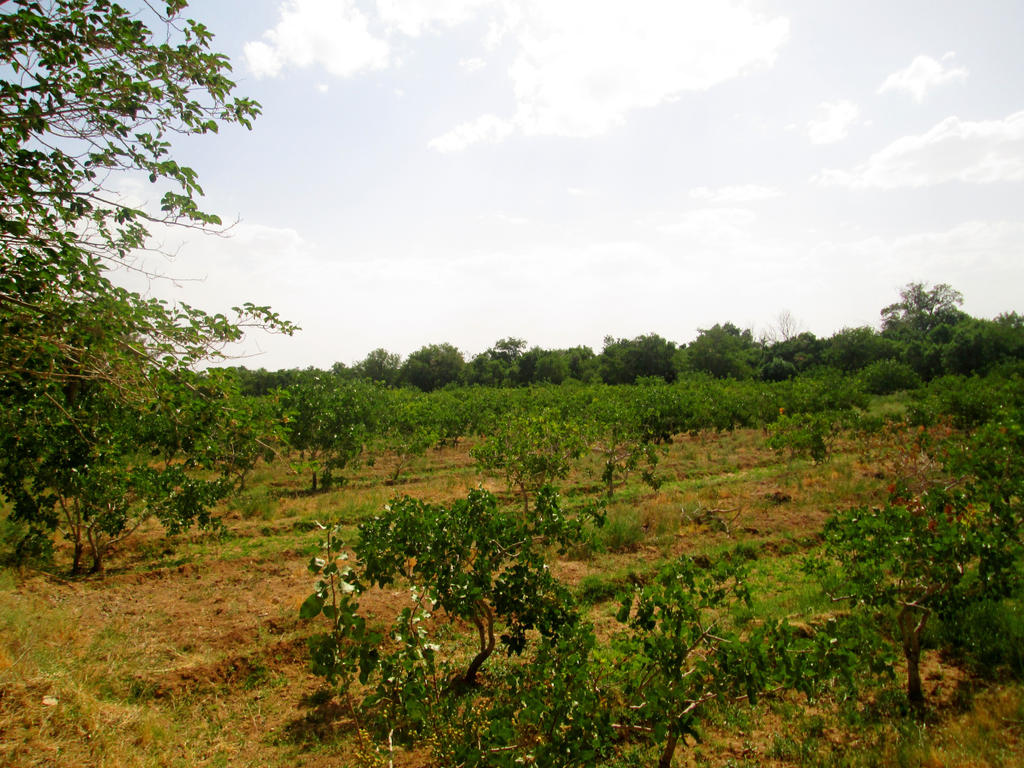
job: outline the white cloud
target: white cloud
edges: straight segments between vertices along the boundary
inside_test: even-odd
[[[677,236],[685,236],[692,241],[716,243],[746,241],[749,237],[750,227],[757,221],[757,216],[751,211],[739,208],[706,208],[683,212],[674,216],[656,216],[652,222],[657,232]]]
[[[857,105],[847,100],[829,102],[822,102],[818,108],[818,116],[809,122],[807,127],[809,139],[816,144],[835,143],[847,137],[850,128],[859,115],[859,109]]]
[[[690,190],[689,196],[693,199],[702,200],[713,203],[736,203],[756,201],[778,198],[782,195],[782,191],[775,187],[769,187],[757,185],[739,185],[714,188],[704,187],[698,187]]]
[[[494,0],[376,0],[377,13],[384,23],[410,37],[416,37],[437,26],[454,26],[470,19],[483,7],[494,4]]]
[[[257,78],[278,76],[283,66],[281,58],[273,47],[262,41],[251,41],[244,44],[244,55],[248,68]]]
[[[511,46],[513,62],[508,72],[517,110],[500,123],[527,135],[598,136],[622,123],[629,111],[656,106],[689,91],[700,91],[772,63],[789,35],[788,19],[758,15],[740,0],[705,3],[670,0],[635,0],[629,5],[571,0],[430,0],[376,0],[374,20],[382,26],[380,36],[371,31],[370,20],[356,5],[356,0],[288,0],[281,7],[277,25],[243,47],[247,64],[256,77],[274,77],[288,67],[320,66],[340,78],[390,65],[391,50],[384,35],[399,34],[409,37],[483,17],[489,25],[484,47],[493,47],[503,41]],[[511,134],[486,115],[465,123],[430,143],[435,148],[451,151],[468,146],[486,125],[483,137],[497,141]],[[484,66],[483,60],[471,57],[459,62],[469,72]]]
[[[485,222],[495,222],[501,224],[505,224],[517,226],[522,226],[530,223],[530,219],[525,217],[508,214],[499,211],[480,216],[479,220]]]
[[[288,66],[304,68],[316,65],[324,68],[328,73],[340,77],[348,77],[362,71],[382,68],[388,65],[389,47],[384,40],[374,36],[369,30],[367,17],[356,7],[353,0],[289,0],[280,7],[280,19],[275,27],[265,32],[262,40],[247,42],[244,47],[244,55],[249,69],[257,78],[278,76]]]
[[[851,170],[825,170],[814,178],[818,183],[859,188],[879,188],[922,187],[952,181],[974,183],[1011,182],[1024,181],[1024,110],[1000,120],[978,121],[963,121],[954,116],[944,120],[924,134],[902,137],[876,153],[865,163]]]
[[[492,27],[491,41],[512,39],[516,52],[509,74],[517,105],[516,113],[504,123],[527,135],[598,136],[621,124],[631,110],[657,106],[688,91],[702,91],[759,67],[770,66],[790,33],[788,19],[759,16],[740,3],[722,2],[713,4],[664,0],[637,0],[627,6],[620,3],[595,3],[582,0],[528,0],[517,5],[507,4],[502,25]]]
[[[313,258],[317,248],[293,229],[241,222],[218,234],[168,225],[151,225],[151,251],[137,253],[131,269],[114,271],[114,278],[118,283],[147,296],[172,301],[183,301],[210,311],[222,311],[246,301],[275,304],[274,309],[287,319],[295,321],[299,319],[297,306],[277,299],[288,280],[293,270],[281,270],[281,263],[293,265],[300,261]],[[298,271],[298,275],[310,273]]]
[[[954,268],[958,270],[970,270],[993,258],[1004,265],[1019,264],[1024,247],[1024,223],[1018,222],[973,220],[961,223],[947,230],[917,232],[890,238],[872,236],[854,240],[824,240],[814,244],[810,249],[816,261],[856,263],[873,272],[881,271],[888,275],[907,274],[911,276],[931,272],[938,268],[944,272]]]
[[[525,133],[582,137],[600,135],[621,122],[630,110],[658,105],[686,91],[705,90],[759,66],[770,65],[789,34],[786,19],[765,19],[740,6],[724,3],[682,3],[659,0],[639,0],[630,4],[583,2],[579,0],[546,0],[533,3],[519,32],[519,53],[510,71],[518,104],[517,123]]]
[[[956,55],[951,52],[943,56],[942,62],[925,55],[916,56],[909,66],[888,76],[877,91],[881,94],[890,91],[902,91],[911,95],[916,102],[921,103],[928,91],[946,84],[966,81],[969,71],[962,67],[947,67],[943,62],[951,59]]]
[[[507,121],[492,114],[485,114],[471,121],[461,124],[447,133],[435,138],[428,143],[430,148],[443,153],[459,151],[473,144],[484,142],[498,142],[509,136],[514,130],[513,125]]]
[[[983,282],[986,278],[1006,269],[1018,269],[1024,258],[1024,221],[987,221],[971,220],[941,232],[919,233],[895,239],[890,246],[896,263],[916,269],[918,275],[938,267],[945,271],[953,270],[970,274]]]
[[[477,57],[460,59],[459,65],[463,70],[470,73],[478,71],[482,69],[487,65],[484,59]]]

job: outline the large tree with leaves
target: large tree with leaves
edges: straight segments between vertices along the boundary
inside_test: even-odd
[[[942,324],[954,324],[965,315],[957,308],[963,304],[963,294],[944,283],[928,288],[925,283],[913,282],[900,289],[900,301],[891,304],[881,310],[883,330],[890,335],[901,335],[923,337]]]
[[[41,470],[56,449],[45,439],[30,451],[35,437],[67,433],[94,472],[111,454],[102,447],[108,430],[95,425],[134,422],[184,387],[200,398],[208,388],[195,383],[195,364],[218,354],[250,324],[291,331],[266,307],[236,307],[234,318],[143,297],[115,284],[109,271],[148,246],[150,228],[167,224],[200,228],[220,225],[218,217],[200,210],[197,173],[171,158],[173,136],[212,133],[224,122],[248,126],[260,109],[253,100],[233,98],[227,58],[211,50],[212,34],[200,23],[184,18],[185,0],[146,4],[134,12],[106,0],[11,0],[0,5],[0,364],[3,428],[8,435],[24,437],[15,456],[2,464],[3,495],[14,499],[33,489],[34,504],[17,507],[34,526],[48,524],[46,481]],[[159,211],[136,205],[116,193],[119,179],[148,178],[160,195]],[[194,427],[168,411],[178,434]],[[129,471],[119,456],[109,469],[117,475]]]

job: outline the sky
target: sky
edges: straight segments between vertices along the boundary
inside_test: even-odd
[[[141,263],[173,279],[123,278],[148,295],[181,300],[214,312],[251,300],[302,326],[294,338],[252,333],[234,353],[245,367],[271,369],[353,363],[378,347],[404,355],[428,344],[450,342],[470,357],[509,335],[548,349],[586,344],[600,352],[605,337],[628,338],[651,333],[685,344],[703,328],[728,321],[762,335],[786,312],[804,329],[825,337],[844,327],[879,324],[879,313],[909,281],[950,284],[965,295],[964,310],[981,318],[1024,307],[1024,5],[1017,0],[859,0],[629,0],[195,0],[185,14],[206,24],[233,65],[238,94],[259,100],[263,111],[250,132],[238,127],[176,142],[175,159],[196,169],[205,193],[203,207],[235,223],[225,237],[160,231],[155,244],[174,258]],[[144,184],[126,180],[123,190],[149,204]]]

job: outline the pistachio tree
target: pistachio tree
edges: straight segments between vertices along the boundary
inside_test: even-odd
[[[316,589],[303,604],[299,615],[310,620],[323,615],[328,621],[327,628],[310,639],[312,670],[347,689],[358,678],[373,690],[360,704],[384,718],[388,727],[406,735],[427,725],[448,693],[476,685],[481,667],[501,644],[509,655],[521,655],[532,637],[554,638],[575,625],[578,619],[570,592],[552,574],[545,558],[550,547],[562,551],[580,539],[591,513],[567,514],[557,494],[547,487],[539,492],[534,511],[528,518],[500,506],[494,494],[478,489],[449,505],[434,504],[409,497],[396,498],[378,515],[360,525],[352,562],[333,533],[325,540],[326,556],[313,558],[309,567],[318,577]],[[360,597],[371,587],[393,588],[407,584],[411,598],[400,611],[387,635],[372,627],[358,605]],[[468,662],[459,667],[457,643],[442,647],[437,629],[444,619],[473,627],[473,647]]]
[[[504,478],[510,490],[518,492],[523,505],[524,518],[530,513],[530,496],[546,485],[566,477],[587,446],[583,426],[579,421],[566,418],[552,408],[533,412],[523,409],[516,409],[499,418],[488,436],[470,452],[482,469]]]

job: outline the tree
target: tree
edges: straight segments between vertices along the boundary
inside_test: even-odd
[[[958,308],[963,302],[962,294],[946,284],[938,284],[930,289],[923,283],[910,283],[900,291],[900,301],[881,309],[882,335],[896,344],[900,359],[912,367],[917,374],[927,380],[943,373],[944,349],[951,340],[958,325],[970,318]]]
[[[766,355],[772,358],[779,357],[786,362],[792,363],[799,373],[819,363],[822,349],[825,342],[819,339],[810,331],[805,331],[782,341],[777,341],[766,348]]]
[[[156,515],[168,531],[176,531],[193,523],[210,524],[210,507],[233,488],[240,487],[248,470],[269,452],[277,431],[272,414],[241,400],[221,370],[189,379],[190,388],[156,384],[163,397],[143,409],[123,400],[113,388],[91,381],[68,393],[58,408],[46,397],[22,401],[19,408],[0,410],[0,491],[12,502],[12,518],[26,523],[34,539],[46,538],[54,530],[73,545],[71,573],[81,572],[86,554],[92,558],[91,572],[103,572],[106,554],[151,515]],[[0,397],[9,398],[11,388],[0,386]]]
[[[560,384],[571,375],[569,361],[563,353],[556,351],[543,351],[538,355],[534,372],[534,382],[542,383]]]
[[[502,362],[509,366],[513,366],[522,356],[528,344],[525,340],[513,337],[508,337],[499,340],[488,350],[488,354],[494,359]]]
[[[780,343],[788,341],[796,337],[802,333],[802,323],[794,316],[790,310],[784,308],[776,317],[774,321],[765,332],[763,340],[767,343]]]
[[[456,392],[448,390],[430,394],[430,410],[429,411],[433,426],[437,430],[438,446],[446,444],[456,446],[463,437],[470,432],[474,419],[483,417],[482,408],[478,408],[479,403],[464,390]]]
[[[13,501],[19,515],[37,529],[54,529],[61,517],[57,509],[80,509],[86,538],[95,520],[108,537],[121,536],[131,516],[164,507],[170,526],[204,517],[210,496],[180,492],[192,480],[180,474],[187,463],[150,482],[144,464],[130,460],[129,452],[151,448],[136,432],[145,415],[163,411],[182,432],[200,428],[160,409],[183,392],[219,399],[192,371],[199,361],[215,357],[250,324],[290,332],[294,329],[266,308],[247,305],[235,309],[236,321],[182,304],[170,305],[120,288],[110,280],[109,270],[148,244],[149,225],[170,224],[201,228],[221,221],[197,206],[201,191],[195,171],[172,160],[170,136],[214,133],[222,123],[249,125],[260,109],[253,100],[233,98],[227,58],[210,50],[211,34],[201,23],[181,18],[185,0],[171,0],[162,14],[152,7],[134,14],[107,0],[14,0],[0,9],[0,324],[1,403],[14,452],[1,464],[3,495]],[[144,174],[162,193],[159,212],[132,205],[116,194],[114,182],[120,174]],[[88,466],[88,479],[65,478],[63,471]]]
[[[689,370],[708,373],[717,378],[747,379],[753,377],[754,367],[760,354],[750,330],[741,330],[731,323],[717,324],[709,329],[701,329],[697,338],[685,348],[685,361]]]
[[[570,516],[564,512],[557,494],[548,487],[539,494],[536,512],[527,519],[500,507],[492,494],[478,489],[447,507],[407,497],[395,499],[379,515],[359,525],[355,568],[347,564],[334,530],[328,532],[325,557],[312,558],[309,569],[319,577],[314,593],[301,606],[300,617],[311,620],[323,614],[330,622],[328,631],[313,635],[309,640],[313,670],[347,689],[358,673],[363,684],[376,680],[376,688],[363,702],[363,707],[383,709],[384,731],[400,737],[416,730],[454,689],[440,681],[437,661],[441,646],[431,641],[429,617],[440,609],[448,619],[472,624],[479,645],[468,665],[458,673],[456,691],[476,683],[478,672],[500,642],[511,656],[521,654],[535,630],[542,638],[553,638],[573,627],[578,619],[570,593],[552,574],[544,555],[553,546],[561,553],[580,540],[588,515]],[[393,588],[402,583],[412,588],[413,606],[399,612],[386,645],[381,635],[367,629],[367,620],[359,614],[358,597],[370,586]],[[440,671],[453,669],[449,661]]]
[[[233,371],[237,379],[241,395],[251,397],[257,397],[269,394],[275,390],[287,388],[293,383],[299,371],[295,369],[268,371],[264,368],[250,370],[241,365],[228,369]]]
[[[919,376],[908,364],[892,359],[874,361],[860,371],[860,377],[864,384],[865,391],[874,394],[882,395],[918,387],[921,383]]]
[[[214,133],[222,122],[248,125],[260,110],[253,100],[232,98],[226,57],[210,51],[211,34],[201,23],[181,19],[184,1],[168,2],[166,15],[154,14],[166,30],[164,43],[139,18],[107,0],[16,0],[0,14],[0,35],[5,78],[0,86],[0,295],[4,341],[0,351],[0,374],[66,382],[100,379],[133,390],[150,367],[186,367],[240,336],[240,328],[221,314],[210,315],[186,305],[169,306],[113,286],[107,275],[108,268],[148,244],[148,225],[158,222],[200,226],[220,223],[219,217],[202,211],[195,200],[202,192],[194,171],[171,160],[169,135]],[[164,189],[157,214],[128,204],[112,192],[110,181],[118,173],[142,173]],[[277,322],[269,310],[246,305],[239,315],[259,323]]]
[[[515,384],[522,385],[527,385],[538,382],[538,364],[544,352],[540,347],[534,346],[519,356],[516,364],[511,373]]]
[[[554,411],[547,410],[536,413],[515,410],[505,415],[485,440],[469,451],[483,469],[504,476],[510,490],[518,490],[522,500],[524,517],[529,514],[529,497],[546,485],[567,476],[573,465],[586,448],[582,425],[564,418]]]
[[[509,337],[498,340],[492,347],[476,356],[471,361],[467,378],[470,383],[497,387],[510,385],[517,380],[520,361],[523,357],[527,342],[519,338]]]
[[[653,488],[660,487],[660,482],[654,474],[659,458],[653,442],[654,436],[644,425],[645,403],[634,392],[624,393],[613,390],[599,393],[586,408],[590,448],[599,458],[601,469],[601,478],[605,485],[607,498],[612,498],[616,484],[625,484],[631,472],[641,468],[641,478]]]
[[[636,337],[631,340],[606,337],[601,357],[600,368],[603,381],[609,384],[632,384],[640,377],[659,377],[668,382],[675,380],[674,358],[676,351],[676,345],[656,334],[649,334]]]
[[[628,631],[616,638],[628,716],[638,730],[664,742],[657,768],[670,768],[679,741],[689,735],[695,736],[706,704],[712,700],[756,702],[761,694],[773,688],[792,687],[807,692],[839,666],[828,633],[798,643],[788,624],[769,621],[741,633],[728,625],[728,612],[739,605],[751,603],[742,568],[723,560],[706,570],[684,557],[666,567],[649,583],[623,599],[616,619],[627,626]]]
[[[864,326],[855,328],[845,328],[835,334],[825,342],[823,358],[829,365],[847,372],[857,371],[876,361],[897,357],[897,345],[891,340],[879,334],[872,328]]]
[[[415,585],[434,606],[443,608],[448,616],[470,621],[477,630],[479,648],[462,677],[472,684],[480,667],[495,649],[495,618],[507,621],[502,641],[512,654],[523,651],[529,631],[535,628],[546,634],[556,633],[569,618],[571,601],[565,589],[553,579],[543,557],[543,549],[556,543],[563,548],[580,537],[580,521],[565,516],[556,493],[549,488],[540,493],[535,513],[526,520],[507,510],[500,510],[494,495],[482,490],[471,491],[466,498],[446,508],[407,497],[392,501],[386,513],[360,525],[360,540],[356,548],[362,568],[362,580],[385,587],[400,577]]]
[[[400,377],[401,382],[415,387],[425,392],[430,392],[461,381],[465,365],[462,353],[450,343],[428,345],[410,354],[401,368]]]
[[[164,401],[164,411],[175,408],[177,414],[195,413],[194,422],[202,426],[202,433],[176,432],[175,441],[166,448],[167,462],[204,454],[206,465],[216,464],[234,489],[243,492],[248,475],[260,461],[271,462],[285,446],[286,438],[282,414],[282,399],[277,392],[259,397],[242,395],[236,369],[210,369],[201,378],[202,390],[178,389],[178,401]],[[175,424],[175,420],[163,420],[165,424]]]
[[[907,697],[915,707],[924,703],[920,664],[924,632],[933,615],[956,621],[972,605],[1011,594],[1020,580],[1019,563],[1022,553],[1020,495],[1022,488],[1019,456],[1024,439],[1019,411],[1002,424],[989,424],[960,449],[948,445],[947,469],[958,473],[964,488],[934,484],[918,495],[894,483],[888,504],[884,508],[853,509],[835,514],[825,525],[825,556],[809,563],[809,568],[819,573],[828,592],[837,600],[846,600],[872,617],[879,612],[894,619],[895,633],[907,663]]]
[[[401,473],[413,459],[422,455],[441,440],[440,407],[426,395],[410,390],[396,390],[388,393],[385,406],[382,410],[379,432],[381,445],[393,453],[394,465],[388,483],[393,485],[398,482]]]
[[[389,387],[397,383],[401,367],[401,357],[397,354],[389,352],[385,349],[379,348],[372,351],[360,362],[355,367],[357,374],[370,380],[382,382]]]
[[[587,346],[578,346],[567,349],[556,351],[567,361],[569,377],[584,382],[600,381],[598,370],[599,359],[591,348]]]
[[[492,358],[488,353],[484,352],[474,356],[466,368],[466,384],[488,387],[500,387],[508,384],[508,369],[500,362]]]
[[[1016,320],[1014,314],[991,320],[968,318],[957,324],[948,342],[942,349],[942,366],[946,373],[965,375],[985,372],[1003,362],[1024,358],[1024,330]]]
[[[891,304],[881,310],[883,332],[892,335],[904,335],[923,338],[939,325],[956,323],[964,314],[957,308],[963,304],[963,295],[944,282],[928,289],[925,283],[913,282],[900,289],[900,301]]]
[[[797,374],[797,369],[795,364],[778,356],[774,356],[762,364],[759,370],[759,375],[762,380],[775,382],[789,379],[793,377]]]
[[[309,472],[311,479],[311,491],[328,490],[334,480],[334,473],[344,468],[357,459],[380,417],[381,394],[378,385],[363,381],[342,381],[317,369],[308,369],[285,394],[289,410],[287,418],[288,443],[291,447],[299,452],[299,460],[293,463],[296,469]]]

